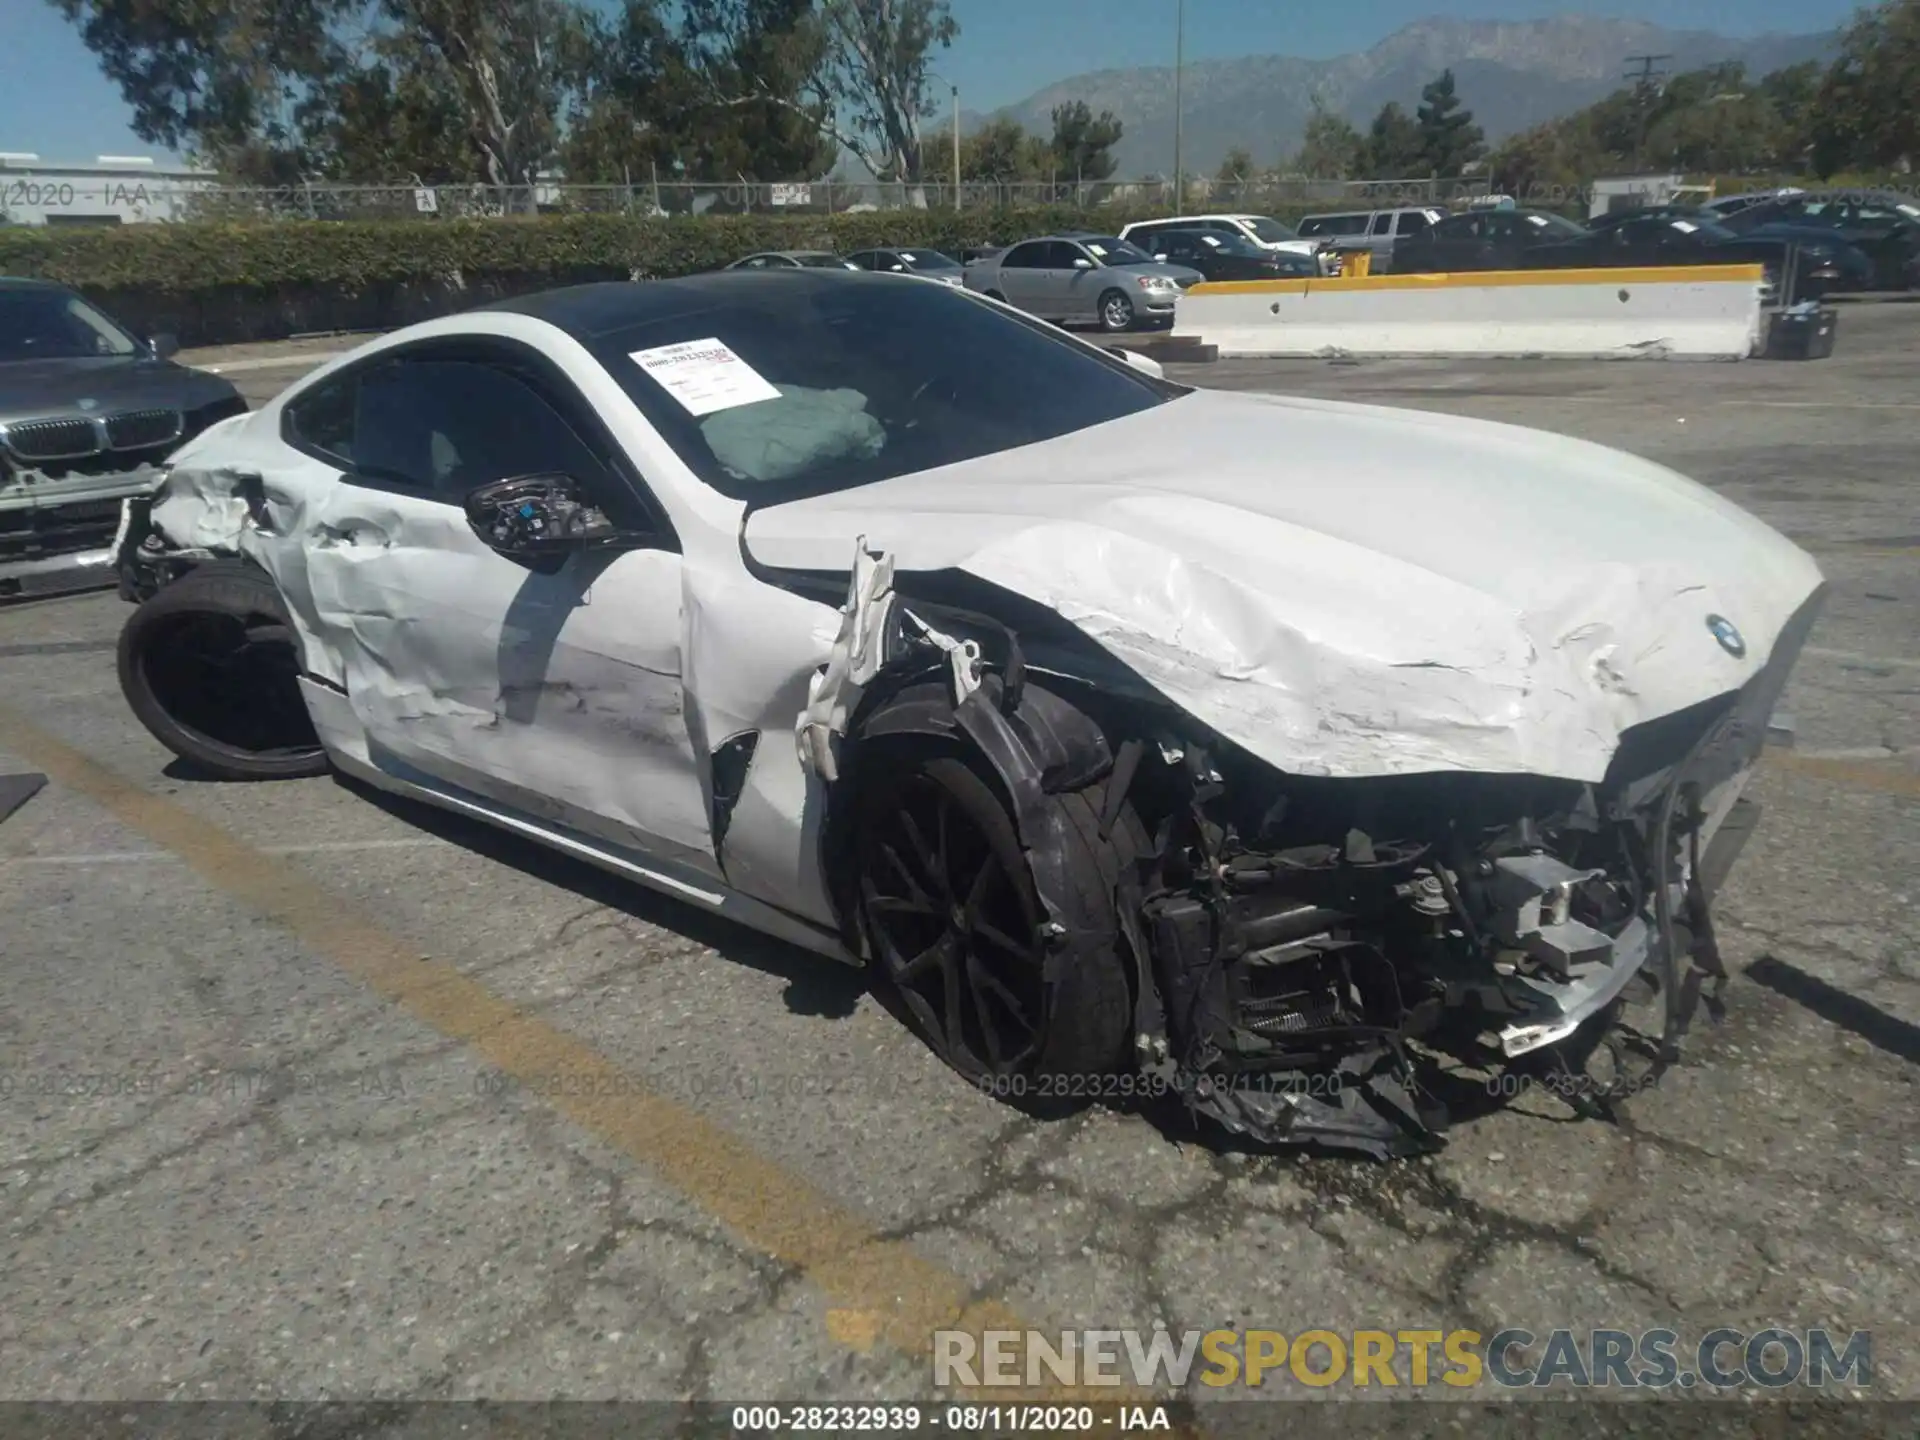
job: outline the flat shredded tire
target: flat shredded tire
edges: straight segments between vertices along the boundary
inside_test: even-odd
[[[239,561],[214,561],[196,567],[140,604],[123,628],[118,645],[118,672],[121,689],[136,717],[169,751],[211,777],[229,780],[267,780],[322,776],[330,768],[297,682],[302,669],[299,642],[286,606],[271,578],[256,567]]]

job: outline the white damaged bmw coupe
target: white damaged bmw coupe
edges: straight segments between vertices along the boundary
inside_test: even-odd
[[[798,271],[569,288],[478,309],[378,338],[183,448],[152,500],[130,502],[120,545],[123,687],[135,713],[169,748],[216,776],[259,779],[337,772],[494,823],[823,954],[869,965],[945,1061],[1001,1095],[1169,1094],[1245,1137],[1398,1154],[1433,1146],[1446,1118],[1430,1080],[1443,1057],[1569,1066],[1599,1102],[1659,1075],[1719,967],[1708,904],[1754,818],[1741,792],[1824,587],[1811,558],[1749,514],[1660,466],[1587,443],[1504,425],[1351,404],[1191,389],[972,293],[854,272]]]

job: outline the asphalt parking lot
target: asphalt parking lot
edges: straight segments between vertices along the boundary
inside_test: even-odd
[[[114,680],[113,644],[128,607],[100,594],[0,608],[0,771],[46,771],[53,782],[0,828],[0,1398],[927,1398],[931,1329],[1012,1316],[1045,1328],[1616,1329],[1872,1331],[1872,1394],[1920,1400],[1920,306],[1850,306],[1829,362],[1224,362],[1169,372],[1197,384],[1299,392],[1508,420],[1606,442],[1676,467],[1750,508],[1816,554],[1834,590],[1789,696],[1798,745],[1769,759],[1756,792],[1768,813],[1718,910],[1732,980],[1725,1023],[1698,1030],[1685,1063],[1613,1125],[1578,1120],[1551,1094],[1490,1099],[1436,1159],[1393,1165],[1228,1153],[1167,1117],[1109,1110],[1043,1123],[966,1089],[846,972],[489,831],[323,779],[242,787],[190,780],[129,716]],[[259,403],[340,341],[205,354]],[[1261,1395],[1371,1395],[1272,1375]]]

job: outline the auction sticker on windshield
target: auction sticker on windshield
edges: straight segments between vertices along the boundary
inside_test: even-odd
[[[780,397],[780,391],[715,337],[630,352],[630,358],[695,417]]]

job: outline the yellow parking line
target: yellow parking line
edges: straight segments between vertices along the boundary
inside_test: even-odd
[[[516,1007],[447,962],[422,956],[419,948],[355,916],[355,909],[295,869],[171,801],[137,786],[23,717],[0,705],[0,750],[11,752],[103,808],[124,825],[178,855],[210,885],[282,925],[306,950],[335,964],[440,1033],[467,1044],[504,1073],[530,1086],[564,1073],[569,1084],[539,1089],[568,1118],[665,1180],[761,1252],[800,1271],[836,1305],[826,1323],[835,1340],[861,1350],[879,1341],[928,1364],[930,1390],[933,1330],[1025,1330],[1029,1324],[994,1301],[970,1299],[970,1285],[901,1242],[879,1238],[866,1221],[692,1110],[647,1091],[591,1046]],[[993,1389],[994,1400],[1071,1400],[1081,1403],[1140,1403],[1150,1398],[1128,1387],[1102,1387],[1097,1391]]]
[[[1800,755],[1790,750],[1770,749],[1764,752],[1763,760],[1767,767],[1847,786],[1910,799],[1920,799],[1920,774],[1895,762],[1857,759],[1828,758]]]

